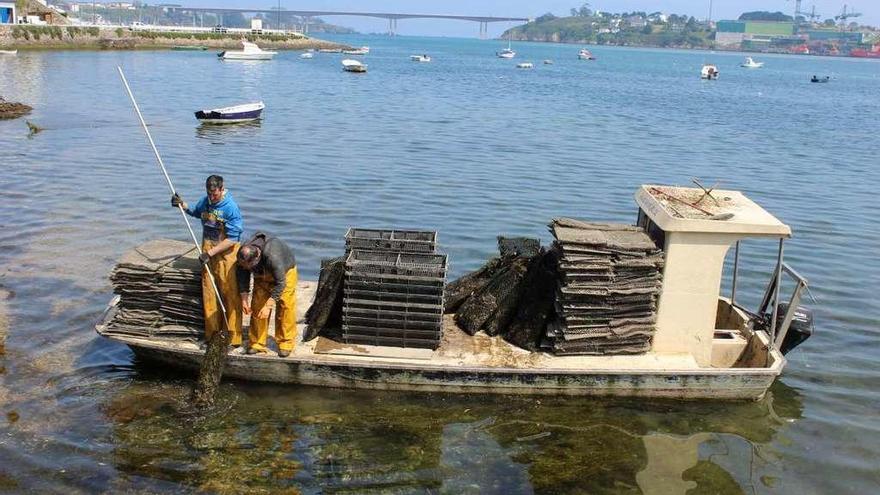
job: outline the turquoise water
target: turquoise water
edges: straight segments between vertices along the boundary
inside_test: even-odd
[[[597,62],[577,61],[577,46],[518,43],[514,62],[493,57],[502,42],[427,38],[345,37],[351,45],[371,45],[367,75],[343,74],[339,55],[318,54],[310,61],[285,52],[269,63],[223,63],[207,52],[25,52],[0,62],[0,95],[35,106],[29,119],[47,130],[29,138],[23,120],[0,121],[0,226],[0,287],[6,294],[0,321],[0,435],[0,491],[90,492],[262,491],[418,493],[870,493],[880,490],[878,327],[880,323],[880,228],[874,218],[880,127],[880,65],[877,61],[764,55],[765,69],[739,69],[743,54],[596,47]],[[642,183],[690,184],[691,177],[743,191],[791,226],[796,236],[786,244],[787,261],[811,281],[818,333],[789,357],[786,373],[759,403],[714,403],[373,393],[228,383],[223,387],[220,414],[203,422],[182,419],[177,412],[190,384],[185,376],[160,374],[136,362],[127,348],[98,339],[91,327],[111,295],[107,275],[118,255],[148,238],[187,238],[114,70],[122,64],[176,184],[185,199],[196,200],[206,174],[221,173],[244,210],[246,230],[268,229],[295,246],[302,277],[315,278],[320,258],[340,254],[347,226],[436,228],[454,277],[474,268],[492,254],[498,233],[549,237],[544,225],[555,216],[632,222],[636,213],[632,195]],[[774,242],[745,242],[739,291],[741,300],[754,308],[773,265]],[[198,127],[192,111],[261,98],[268,107],[260,124],[217,129]],[[699,80],[702,62],[719,65],[719,81]],[[432,55],[431,64],[409,62],[410,53]],[[830,84],[809,84],[812,74],[833,76]],[[534,61],[535,70],[516,70],[516,61]]]

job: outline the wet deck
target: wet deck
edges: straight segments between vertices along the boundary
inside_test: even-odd
[[[530,369],[587,370],[699,370],[698,365],[690,355],[662,354],[650,353],[642,355],[622,356],[557,356],[547,353],[528,351],[515,346],[498,337],[491,337],[482,333],[472,336],[460,329],[455,323],[452,315],[445,315],[441,345],[437,350],[395,348],[341,343],[324,337],[319,337],[307,342],[299,341],[291,357],[332,362],[382,362],[417,365]],[[298,340],[305,332],[304,316],[313,301],[317,285],[315,281],[301,281],[297,288],[297,304]],[[270,337],[270,356],[274,357],[275,343]],[[270,326],[270,335],[274,335],[274,321]],[[191,346],[197,348],[196,344],[184,343],[180,346]],[[249,319],[245,318],[245,326],[249,325]],[[253,356],[254,360],[264,358],[259,356]]]

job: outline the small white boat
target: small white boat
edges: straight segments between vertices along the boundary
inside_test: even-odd
[[[17,55],[17,49],[15,50],[0,50],[0,55],[8,55],[13,56]]]
[[[323,48],[318,50],[319,53],[341,53],[342,51],[341,49],[337,48]]]
[[[410,58],[411,61],[420,62],[431,62],[431,57],[425,54],[421,55],[411,55]]]
[[[579,52],[577,57],[581,60],[596,60],[595,56],[587,49],[586,48],[582,48]]]
[[[354,49],[348,50],[343,50],[342,53],[350,55],[365,55],[369,53],[371,49],[367,46],[362,46],[362,47]]]
[[[314,56],[314,54],[310,52],[307,52],[300,55],[301,60],[302,59],[312,59]]]
[[[764,63],[765,62],[757,62],[751,57],[747,57],[745,61],[741,66],[741,67],[748,68],[759,68],[763,67]]]
[[[701,70],[701,79],[710,80],[717,79],[719,75],[719,72],[716,66],[712,64],[704,64]]]
[[[263,101],[215,109],[208,109],[195,112],[195,116],[201,123],[208,124],[222,124],[239,123],[253,121],[259,119],[265,107]]]
[[[345,59],[341,61],[344,71],[358,73],[365,73],[367,70],[367,65],[364,64],[357,60],[349,59]]]
[[[243,49],[239,51],[224,51],[218,54],[218,57],[224,60],[270,60],[278,53],[273,51],[266,51],[261,49],[254,43],[242,40]]]
[[[544,59],[546,60],[543,60],[543,64],[546,65],[552,65],[554,64],[553,60],[548,59]]]
[[[511,46],[511,38],[509,33],[508,35],[508,44],[506,48],[498,52],[496,52],[496,56],[500,58],[507,59],[511,59],[515,57],[516,53]]]
[[[518,65],[515,66],[520,69],[530,69],[534,68],[534,67],[533,63],[529,62],[524,62],[516,64]]]

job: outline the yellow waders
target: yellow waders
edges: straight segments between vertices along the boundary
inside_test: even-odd
[[[285,288],[282,292],[275,309],[275,339],[279,350],[293,351],[296,343],[297,330],[296,323],[296,288],[298,276],[296,266],[286,271],[286,279]],[[252,317],[249,332],[250,348],[260,351],[267,351],[267,345],[269,318],[259,319],[256,316],[267,302],[276,283],[270,272],[254,276],[253,296],[251,305],[252,311]]]
[[[236,269],[236,256],[240,246],[237,242],[233,247],[222,253],[213,256],[209,261],[208,265],[214,278],[226,309],[231,345],[242,345],[242,325],[241,300],[237,282]],[[223,315],[207,274],[203,272],[202,281],[206,341],[224,326]],[[202,250],[206,251],[220,242],[203,239]]]

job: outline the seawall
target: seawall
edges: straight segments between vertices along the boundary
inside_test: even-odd
[[[214,49],[234,49],[240,47],[240,42],[243,37],[240,33],[228,33],[131,30],[127,28],[110,28],[62,26],[13,25],[15,26],[0,26],[0,49],[94,49],[117,50],[150,49],[169,49],[175,46],[203,46]],[[264,49],[299,50],[314,48],[340,48],[344,45],[296,34],[286,35],[245,35],[248,40],[256,42]]]

